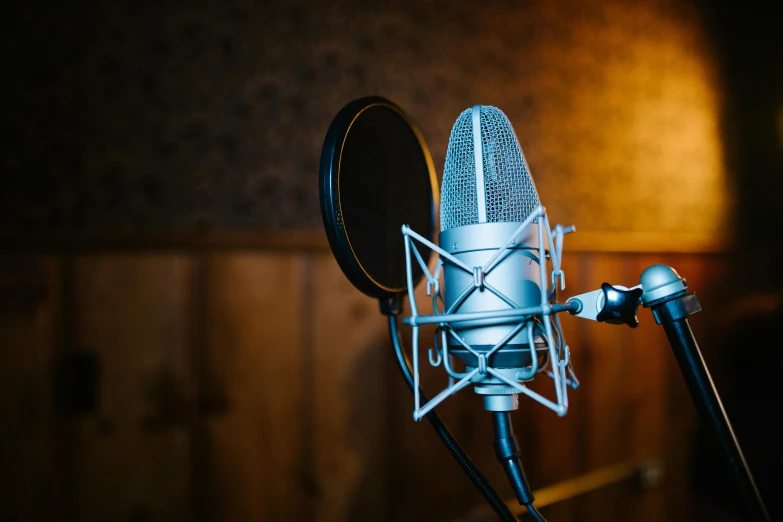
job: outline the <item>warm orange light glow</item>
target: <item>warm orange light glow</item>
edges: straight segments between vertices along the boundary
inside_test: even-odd
[[[577,23],[561,13],[549,12],[550,23],[567,20],[571,27],[571,42],[545,35],[539,48],[543,55],[541,101],[538,132],[527,148],[542,199],[556,220],[577,224],[579,231],[573,241],[590,243],[609,234],[642,236],[657,249],[668,243],[673,250],[709,249],[729,238],[726,228],[732,198],[724,168],[719,131],[719,96],[715,60],[702,22],[695,12],[682,11],[676,16],[667,16],[663,9],[646,3],[611,2],[603,6],[603,24],[598,25],[593,18]]]

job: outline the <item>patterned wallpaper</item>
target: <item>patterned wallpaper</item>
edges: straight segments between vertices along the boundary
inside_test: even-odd
[[[5,189],[0,196],[0,229],[21,232],[244,230],[321,231],[317,194],[318,159],[323,138],[332,117],[349,100],[371,94],[386,96],[407,111],[420,126],[441,177],[450,127],[460,112],[476,102],[500,107],[512,121],[551,219],[586,231],[687,233],[708,234],[723,230],[731,204],[718,135],[719,94],[715,59],[697,9],[687,2],[641,0],[459,2],[414,0],[379,3],[342,0],[330,3],[275,0],[232,2],[112,2],[36,7],[30,3],[11,9],[6,21],[3,121],[12,128],[1,157]]]

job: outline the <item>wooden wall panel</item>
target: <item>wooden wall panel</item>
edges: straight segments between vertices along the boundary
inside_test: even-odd
[[[51,373],[59,306],[59,264],[56,259],[16,258],[11,260],[0,258],[0,272],[10,264],[24,267],[24,277],[15,269],[0,273],[0,520],[41,521],[54,519],[57,515],[56,509],[59,468],[56,433],[57,423],[52,406]]]
[[[312,394],[307,405],[314,416],[313,430],[309,435],[313,438],[316,491],[313,520],[326,522],[374,520],[388,520],[390,475],[386,456],[397,440],[388,413],[389,375],[394,363],[385,318],[380,315],[377,301],[358,292],[347,280],[330,254],[315,257],[312,267],[311,318],[303,318],[303,324],[312,319],[311,329],[313,373],[311,386]]]
[[[206,402],[213,406],[201,413],[208,439],[195,458],[208,461],[198,465],[210,474],[198,478],[206,483],[199,489],[210,498],[199,501],[206,511],[193,514],[198,519],[221,521],[290,521],[306,519],[310,501],[306,496],[305,481],[310,463],[304,460],[308,434],[303,431],[303,417],[311,406],[310,398],[302,395],[307,386],[303,379],[303,352],[302,317],[304,294],[302,286],[305,265],[301,256],[239,253],[212,256],[208,261],[207,300],[207,336],[211,376],[211,396]]]
[[[189,462],[187,405],[191,386],[187,345],[186,297],[189,260],[186,256],[153,254],[128,256],[99,255],[78,257],[73,260],[74,311],[73,344],[68,350],[95,354],[98,364],[97,411],[73,419],[75,463],[75,515],[78,520],[91,521],[130,519],[157,521],[182,519],[187,514]]]
[[[26,521],[49,519],[73,520],[336,521],[447,521],[488,512],[479,495],[425,422],[412,422],[412,398],[395,365],[386,325],[374,301],[351,287],[328,252],[270,253],[231,251],[225,253],[85,255],[43,262],[48,296],[33,308],[0,318],[0,406],[3,420],[15,421],[17,429],[0,432],[0,453],[4,466],[1,513]],[[645,493],[629,484],[609,487],[542,509],[550,520],[687,520],[689,515],[690,457],[696,415],[664,334],[647,309],[639,309],[640,327],[634,330],[562,316],[562,322],[582,388],[570,391],[570,411],[564,419],[525,397],[513,417],[531,484],[537,489],[626,459],[660,457],[667,462],[664,486]],[[722,300],[733,291],[719,284],[729,262],[720,256],[568,252],[564,260],[568,285],[559,300],[597,288],[602,281],[633,286],[646,266],[660,261],[671,265],[690,281],[706,309],[691,321],[710,365],[718,360],[708,338]],[[493,454],[491,420],[469,388],[446,400],[438,410],[465,448],[506,498],[512,493]],[[64,356],[84,352],[96,354],[100,368],[98,409],[83,415],[56,417],[50,397],[52,365]],[[426,358],[432,332],[426,329],[421,336],[422,385],[430,396],[444,384],[443,368],[430,368]],[[551,380],[539,377],[532,386],[550,397],[553,393]]]
[[[627,361],[631,360],[632,341],[631,332],[627,327],[589,322],[584,327],[581,346],[573,345],[573,352],[583,389],[584,398],[575,413],[583,420],[581,456],[586,470],[595,470],[624,460],[628,457],[623,410],[623,393],[627,378]],[[633,287],[633,275],[627,273],[625,258],[614,254],[595,254],[583,260],[578,270],[580,278],[586,281],[589,289],[595,289],[605,282]],[[624,520],[624,502],[617,488],[596,495],[590,493],[583,498],[583,520]]]

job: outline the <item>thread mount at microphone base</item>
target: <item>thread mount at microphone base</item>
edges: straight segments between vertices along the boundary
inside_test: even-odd
[[[519,400],[518,396],[519,392],[516,388],[505,385],[496,378],[492,377],[488,379],[483,379],[479,382],[487,382],[487,384],[474,384],[474,393],[483,397],[484,409],[488,411],[511,411],[519,409]],[[511,371],[516,372],[513,368]]]
[[[484,395],[484,406],[485,410],[493,412],[512,411],[519,409],[519,399],[517,394],[511,395]]]

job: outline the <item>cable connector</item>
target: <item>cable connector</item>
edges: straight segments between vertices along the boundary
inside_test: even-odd
[[[534,501],[534,497],[526,477],[520,460],[521,450],[517,439],[513,431],[509,412],[493,412],[493,423],[495,430],[496,438],[493,444],[497,457],[504,469],[517,499],[520,504],[526,506]]]

